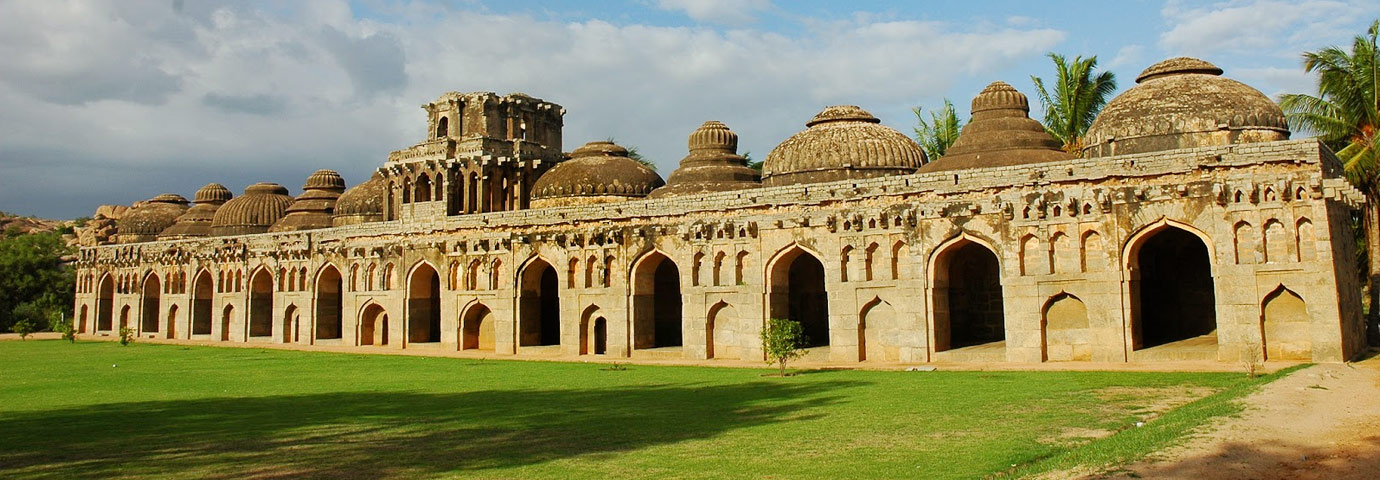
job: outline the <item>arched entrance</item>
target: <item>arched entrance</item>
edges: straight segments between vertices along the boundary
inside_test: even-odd
[[[144,281],[142,292],[142,301],[140,315],[141,317],[140,328],[141,333],[155,333],[159,332],[159,316],[161,312],[161,282],[156,274],[150,274]]]
[[[592,330],[593,334],[593,353],[596,355],[602,355],[606,353],[607,349],[607,322],[604,317],[599,316],[594,319]]]
[[[119,328],[124,329],[129,327],[130,305],[126,305],[122,307],[119,317]]]
[[[96,331],[110,331],[113,329],[112,325],[114,286],[113,276],[107,275],[101,280],[98,295],[96,313]]]
[[[79,319],[77,326],[77,333],[88,333],[87,326],[88,328],[88,318],[89,314],[87,305],[83,304],[80,309]]]
[[[233,305],[226,305],[223,311],[220,328],[220,341],[230,341],[231,337],[230,331],[232,323],[232,319],[234,311]]]
[[[524,270],[521,279],[520,306],[519,346],[560,345],[560,316],[559,286],[556,270],[547,262],[539,258],[532,261]]]
[[[477,304],[470,308],[462,320],[462,330],[461,334],[462,342],[461,349],[466,350],[478,350],[491,352],[495,350],[495,321],[491,310],[482,304]]]
[[[830,345],[829,310],[823,263],[815,256],[798,247],[794,247],[773,261],[769,279],[768,289],[770,304],[770,316],[774,318],[786,318],[800,323],[807,339],[806,348]]]
[[[298,309],[295,305],[291,304],[285,310],[282,320],[281,339],[281,343],[292,343],[297,340],[300,317]]]
[[[210,335],[212,331],[212,308],[213,280],[211,274],[203,269],[198,275],[194,283],[193,291],[191,335]]]
[[[1005,330],[1000,265],[996,254],[985,246],[964,237],[946,247],[935,257],[932,283],[935,347],[936,352],[1004,341]]]
[[[1130,253],[1130,283],[1133,325],[1133,344],[1136,349],[1148,348],[1198,337],[1215,336],[1216,327],[1214,286],[1209,251],[1202,239],[1187,230],[1169,225],[1144,235]]]
[[[259,269],[253,275],[250,282],[249,315],[249,337],[272,337],[273,295],[273,281],[272,274],[266,269]]]
[[[888,355],[889,350],[882,340],[884,332],[896,329],[896,311],[890,303],[879,298],[875,298],[864,306],[859,316],[858,337],[858,345],[859,361],[898,361],[897,355]]]
[[[382,307],[376,304],[372,304],[365,308],[360,317],[360,330],[358,340],[358,345],[387,345],[389,340],[388,327],[388,315]]]
[[[428,264],[422,263],[413,272],[409,280],[407,343],[435,343],[440,341],[440,278],[438,272]]]
[[[734,341],[739,327],[737,322],[738,316],[734,307],[721,300],[709,309],[706,322],[706,358],[741,358],[740,345],[735,345]]]
[[[177,322],[177,315],[179,310],[178,305],[171,305],[169,308],[167,318],[167,324],[166,339],[172,339],[176,338]]]
[[[1265,346],[1265,360],[1283,360],[1306,361],[1312,360],[1310,321],[1305,301],[1296,293],[1281,285],[1277,289],[1267,296],[1262,304],[1262,341]]]
[[[674,262],[660,252],[653,252],[638,262],[633,275],[632,293],[633,323],[633,348],[638,349],[682,346],[682,302],[679,272]]]
[[[315,304],[315,339],[340,339],[343,331],[342,312],[343,308],[342,299],[342,277],[339,271],[333,266],[327,266],[318,275],[315,290],[316,297]]]

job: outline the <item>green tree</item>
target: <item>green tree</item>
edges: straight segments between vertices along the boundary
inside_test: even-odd
[[[802,356],[805,352],[800,348],[807,341],[800,323],[795,321],[779,318],[770,318],[760,336],[769,364],[774,363],[778,364],[781,376],[786,376],[786,365],[788,361]]]
[[[76,338],[76,330],[71,322],[65,317],[59,316],[52,319],[49,327],[53,332],[60,333],[63,339],[69,341],[69,343],[74,343]]]
[[[934,112],[930,112],[930,119],[926,119],[921,107],[913,107],[912,111],[916,118],[917,124],[914,128],[915,139],[921,146],[929,161],[933,161],[943,156],[948,148],[957,140],[962,128],[962,123],[959,119],[954,105],[946,97],[943,107]]]
[[[1048,57],[1054,62],[1056,74],[1052,88],[1047,88],[1043,80],[1035,76],[1031,77],[1043,109],[1043,123],[1048,133],[1062,143],[1065,151],[1075,153],[1081,150],[1084,136],[1094,120],[1117,87],[1115,75],[1110,71],[1096,72],[1097,56],[1086,58],[1076,57],[1070,62],[1062,55],[1049,52]]]
[[[1303,54],[1304,71],[1318,75],[1318,95],[1287,94],[1280,96],[1280,104],[1292,126],[1313,133],[1333,149],[1344,165],[1346,176],[1367,198],[1361,221],[1366,249],[1367,295],[1369,306],[1368,322],[1373,335],[1380,320],[1380,248],[1380,158],[1376,157],[1380,149],[1380,68],[1380,50],[1377,46],[1377,37],[1380,32],[1380,19],[1372,23],[1366,34],[1354,37],[1350,51],[1334,46]]]
[[[49,318],[65,314],[69,319],[73,302],[75,280],[73,270],[62,264],[61,258],[71,252],[60,235],[53,233],[7,235],[0,239],[0,332],[11,330],[16,322],[28,318],[38,326],[47,326]]]
[[[26,340],[28,336],[35,332],[38,326],[31,318],[26,317],[18,320],[12,327],[13,330],[20,335],[21,340]]]

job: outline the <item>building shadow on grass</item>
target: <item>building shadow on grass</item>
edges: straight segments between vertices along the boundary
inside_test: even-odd
[[[1372,436],[1322,449],[1312,446],[1301,446],[1287,439],[1265,444],[1251,444],[1239,442],[1228,442],[1213,450],[1196,452],[1171,461],[1152,461],[1123,467],[1108,473],[1091,477],[1100,480],[1130,478],[1137,478],[1255,480],[1367,480],[1380,478],[1380,436]]]
[[[326,477],[337,478],[406,478],[529,465],[577,456],[630,451],[652,446],[708,438],[739,428],[809,418],[805,409],[837,402],[841,398],[829,391],[854,386],[857,382],[818,382],[799,385],[770,381],[710,386],[685,385],[567,390],[484,391],[451,393],[359,392],[108,404],[79,408],[0,415],[0,476],[54,478],[130,476],[137,477],[266,478]]]

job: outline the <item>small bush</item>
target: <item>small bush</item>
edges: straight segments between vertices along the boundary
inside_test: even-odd
[[[71,323],[60,318],[56,318],[51,321],[50,328],[53,332],[60,333],[63,340],[66,340],[74,344],[76,336],[76,330]]]
[[[134,341],[135,334],[134,330],[128,327],[121,326],[119,330],[119,336],[121,345],[127,346]]]
[[[22,340],[26,340],[29,335],[35,332],[38,328],[36,322],[30,317],[26,317],[17,321],[12,327],[13,331],[19,334]]]
[[[768,364],[774,363],[778,364],[781,376],[786,376],[786,365],[788,361],[803,356],[804,352],[801,348],[807,340],[800,323],[789,319],[771,318],[761,333],[761,339],[764,351],[767,357]]]

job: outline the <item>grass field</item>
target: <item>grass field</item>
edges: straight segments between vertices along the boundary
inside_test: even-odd
[[[818,371],[787,378],[761,376],[770,370],[635,366],[620,371],[598,364],[497,361],[140,344],[124,347],[111,342],[0,341],[0,478],[274,478],[319,477],[374,478],[961,478],[1008,477],[1085,465],[1102,465],[1134,458],[1161,447],[1214,416],[1234,413],[1232,400],[1273,377],[1250,380],[1237,373],[1018,372],[918,372]],[[1154,416],[1143,428],[1133,423]]]

